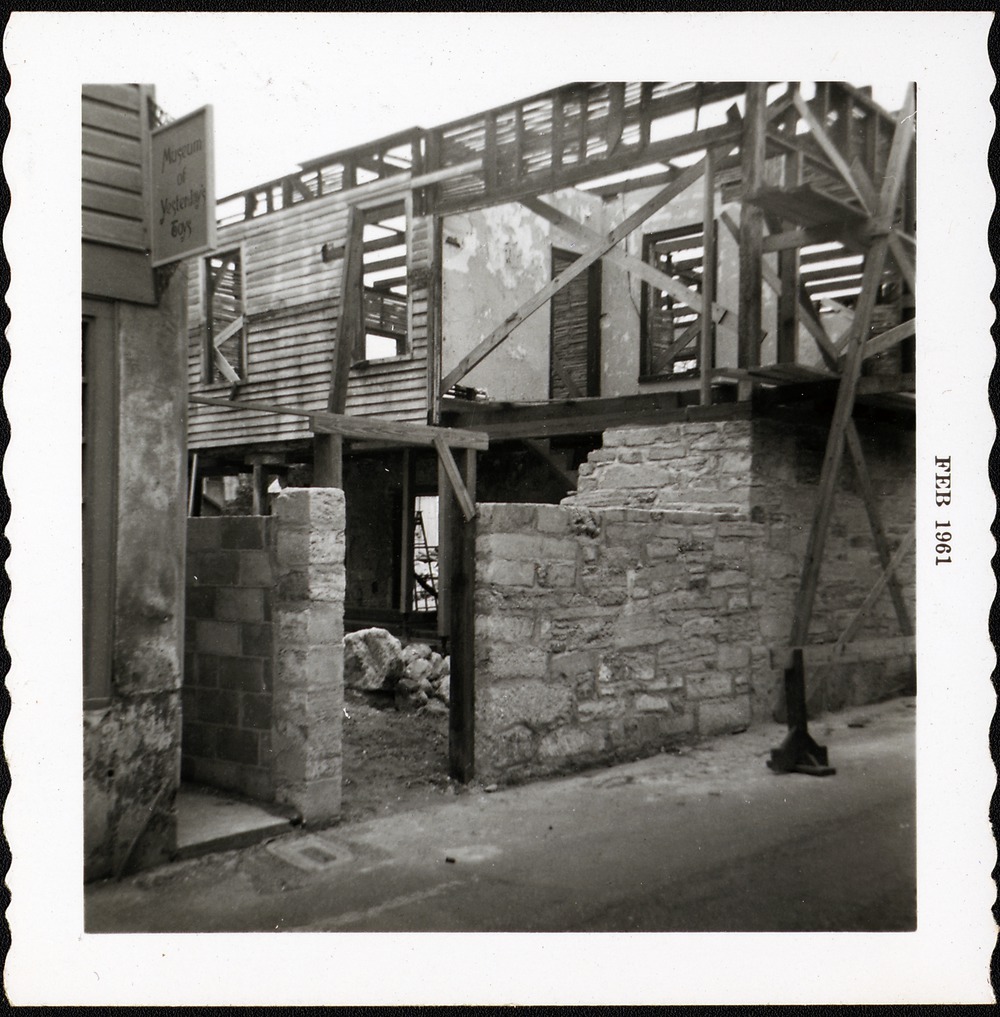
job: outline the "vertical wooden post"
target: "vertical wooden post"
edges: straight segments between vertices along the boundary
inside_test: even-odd
[[[798,248],[792,248],[778,253],[778,272],[781,288],[778,296],[777,315],[776,362],[781,363],[795,363],[797,358],[799,311],[799,287],[800,253]],[[784,158],[784,178],[785,188],[801,184],[801,153],[787,153]],[[794,105],[788,111],[785,122],[789,136],[793,137],[798,119],[798,113]],[[768,219],[768,227],[775,233],[780,226],[780,220],[773,223]]]
[[[465,519],[449,483],[442,491],[449,503],[448,526],[449,558],[448,569],[449,580],[450,676],[449,749],[450,776],[466,784],[474,777],[475,665],[474,623],[475,619],[475,553],[476,519]],[[475,500],[476,478],[476,451],[468,448],[465,452],[461,469],[463,481],[471,496]]]
[[[343,489],[343,439],[341,435],[325,434],[315,434],[313,439],[314,461],[312,487],[333,487]]]
[[[561,169],[563,156],[563,133],[564,129],[563,94],[560,90],[553,94],[552,101],[551,146],[551,169],[554,174]]]
[[[450,537],[452,524],[452,516],[457,513],[461,514],[451,490],[451,486],[443,464],[439,456],[437,464],[437,482],[439,501],[438,599],[437,612],[437,622],[438,634],[450,643],[451,627],[450,605],[451,599],[450,591],[452,550]]]
[[[341,275],[340,302],[336,341],[327,408],[329,412],[341,414],[345,412],[350,369],[357,351],[363,340],[363,245],[364,213],[359,209],[353,206],[348,209],[345,244]]]
[[[265,467],[262,463],[254,462],[252,468],[252,515],[261,516],[267,514],[267,485],[268,475]]]
[[[499,181],[499,174],[496,114],[492,112],[485,115],[484,122],[484,148],[482,160],[484,181],[486,193],[490,194],[496,191]]]
[[[761,210],[746,199],[753,197],[763,183],[765,152],[765,130],[766,84],[762,82],[750,82],[747,87],[745,116],[741,155],[742,159],[743,199],[740,218],[738,336],[737,365],[743,369],[759,366],[762,323],[762,259],[763,219]]]
[[[411,449],[407,448],[402,451],[402,541],[400,571],[400,598],[399,609],[404,616],[411,612],[413,603],[414,539],[415,514],[414,509],[415,463]]]
[[[715,229],[715,167],[716,157],[713,150],[707,149],[705,156],[703,211],[702,310],[699,355],[700,380],[699,385],[699,400],[701,405],[709,405],[712,399],[711,382],[714,363],[713,342],[714,333],[712,317],[712,308],[715,297],[716,238]]]
[[[188,517],[196,517],[201,515],[202,493],[202,478],[199,473],[199,460],[198,453],[194,452],[191,457],[189,471],[189,484]]]

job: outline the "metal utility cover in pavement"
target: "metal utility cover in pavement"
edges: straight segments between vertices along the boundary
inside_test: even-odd
[[[289,864],[303,871],[318,871],[327,869],[335,865],[353,861],[353,853],[342,844],[327,841],[313,835],[294,839],[276,841],[267,845],[268,851]]]

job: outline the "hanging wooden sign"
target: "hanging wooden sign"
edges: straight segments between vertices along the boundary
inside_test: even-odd
[[[150,132],[151,148],[149,159],[150,231],[152,263],[155,267],[212,250],[216,247],[216,209],[214,169],[213,107],[207,105]]]

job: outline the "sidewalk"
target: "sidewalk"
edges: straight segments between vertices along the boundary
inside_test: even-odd
[[[292,832],[252,847],[177,862],[121,881],[93,884],[85,889],[86,931],[706,931],[907,930],[915,927],[915,699],[908,698],[825,716],[809,727],[817,741],[827,745],[837,775],[824,778],[772,773],[764,763],[786,730],[773,723],[640,761],[489,793],[476,787],[441,805],[324,830]]]

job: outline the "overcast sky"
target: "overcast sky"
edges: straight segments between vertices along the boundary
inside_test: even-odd
[[[725,51],[736,46],[744,29],[796,37],[796,52],[810,56],[809,44],[798,38],[802,29],[821,28],[816,15],[742,18],[717,14],[567,14],[397,14],[248,15],[146,15],[128,22],[130,45],[149,45],[145,51],[157,57],[138,64],[133,79],[154,83],[159,105],[174,118],[209,102],[215,109],[217,194],[221,196],[294,170],[299,162],[413,126],[430,127],[575,80],[670,80],[783,78],[814,79],[844,53],[819,47],[804,67],[781,67],[758,54],[756,62]],[[847,59],[835,72],[858,84],[874,83],[887,104],[899,105],[905,78],[892,79],[892,66],[869,61],[854,69]],[[163,60],[155,44],[160,25],[183,26],[183,57]]]

